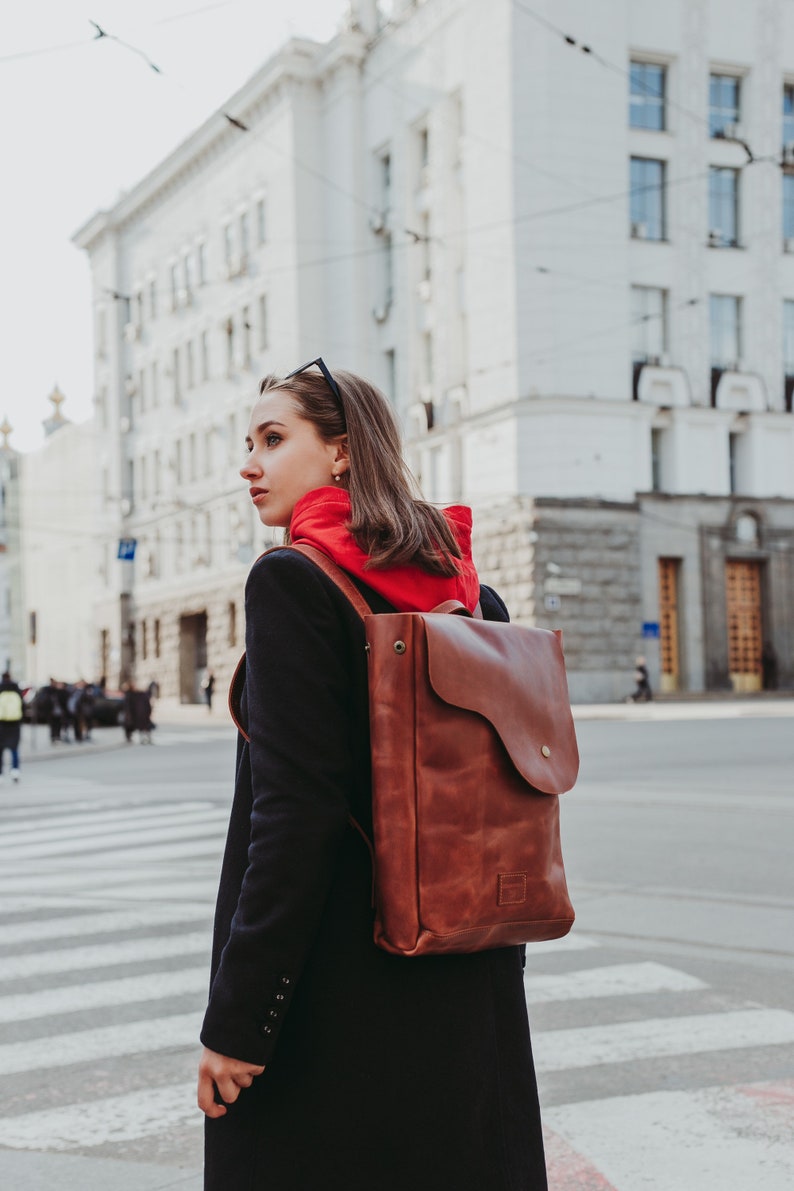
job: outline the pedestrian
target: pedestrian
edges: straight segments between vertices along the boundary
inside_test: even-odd
[[[635,663],[634,680],[636,685],[633,693],[627,697],[626,702],[642,702],[651,701],[652,697],[652,691],[650,685],[646,658],[641,655],[636,658]]]
[[[135,732],[139,733],[139,743],[151,744],[151,731],[153,726],[151,720],[151,701],[147,691],[139,691],[133,681],[123,684],[124,698],[123,716],[122,720],[127,743],[131,743]]]
[[[60,742],[62,738],[63,717],[64,709],[60,691],[60,684],[55,678],[51,677],[48,684],[39,690],[36,700],[39,717],[49,724],[51,745]]]
[[[205,699],[207,705],[208,711],[212,711],[212,701],[215,682],[214,676],[210,671],[207,675],[203,683],[203,687]]]
[[[365,639],[361,619],[333,582],[305,557],[279,551],[255,562],[246,585],[246,664],[242,673],[236,783],[216,910],[209,1001],[201,1034],[198,1101],[206,1116],[204,1190],[326,1191],[545,1191],[547,1182],[519,946],[465,954],[406,957],[388,954],[373,943],[372,874],[369,847],[348,822],[348,814],[372,830]],[[387,399],[365,380],[316,361],[286,379],[264,378],[251,418],[243,476],[262,524],[286,529],[291,539],[319,546],[351,575],[373,611],[428,610],[454,596],[472,608],[480,601],[485,619],[507,620],[502,600],[479,582],[471,556],[471,512],[463,506],[440,511],[419,499],[403,462],[396,420]]]
[[[11,777],[13,782],[18,782],[20,775],[19,749],[21,726],[23,715],[23,702],[20,688],[12,679],[10,673],[6,670],[0,680],[0,776],[2,776],[3,762],[6,749],[11,752]]]

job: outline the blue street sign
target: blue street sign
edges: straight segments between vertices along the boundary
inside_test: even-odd
[[[134,560],[137,544],[137,540],[132,538],[119,539],[118,552],[117,556],[119,560],[130,561]]]
[[[660,626],[658,622],[643,622],[642,627],[642,637],[645,638],[658,639],[660,636]]]

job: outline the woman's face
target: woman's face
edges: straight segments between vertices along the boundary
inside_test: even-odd
[[[250,495],[263,525],[288,528],[295,505],[302,496],[316,488],[333,484],[335,474],[343,475],[347,467],[346,439],[326,443],[319,435],[313,423],[300,416],[297,405],[285,390],[276,390],[264,394],[253,408],[246,443],[249,454],[239,473],[249,486]]]

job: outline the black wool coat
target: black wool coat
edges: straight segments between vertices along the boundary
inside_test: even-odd
[[[267,1067],[222,1118],[206,1121],[205,1191],[545,1191],[547,1185],[519,947],[472,954],[405,958],[387,954],[374,946],[370,856],[364,842],[348,822],[349,813],[371,831],[371,813],[366,660],[362,622],[342,593],[309,559],[279,551],[263,557],[253,566],[246,589],[246,669],[241,711],[251,743],[239,737],[235,790],[216,911],[210,996],[201,1036],[203,1044],[222,1054]],[[485,618],[507,619],[505,607],[488,588],[481,589]],[[374,612],[391,610],[381,597],[361,586]]]

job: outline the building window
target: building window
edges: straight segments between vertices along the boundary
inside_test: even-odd
[[[663,491],[663,451],[665,430],[659,428],[652,428],[651,433],[651,485],[653,493]]]
[[[784,246],[788,252],[794,250],[794,173],[783,173],[782,178],[783,192],[782,196]]]
[[[155,279],[149,282],[148,292],[149,294],[149,312],[150,320],[152,321],[156,320],[158,311],[157,290],[157,284]]]
[[[153,452],[152,475],[153,496],[159,496],[161,490],[161,470],[162,466],[161,457],[161,453],[158,449]]]
[[[630,165],[630,205],[631,233],[634,238],[658,241],[665,239],[665,162],[658,160],[632,157]]]
[[[740,80],[734,76],[711,73],[710,77],[709,96],[709,129],[711,137],[728,137],[736,135],[736,128],[740,119]]]
[[[255,202],[255,211],[257,242],[259,246],[263,245],[266,241],[266,207],[264,198],[260,198]]]
[[[182,395],[180,361],[180,351],[176,346],[172,351],[172,395],[174,404],[179,404]]]
[[[784,149],[790,145],[794,150],[794,84],[785,84],[783,90],[782,129],[782,140]]]
[[[665,94],[666,72],[664,66],[632,60],[630,68],[630,127],[653,130],[665,130]]]
[[[224,329],[226,344],[226,370],[227,376],[232,376],[234,369],[234,321],[232,317],[229,317],[224,324]]]
[[[250,311],[248,307],[244,307],[241,312],[241,318],[242,360],[243,367],[248,368],[251,364],[251,335],[252,325],[250,321]]]
[[[246,258],[249,252],[250,246],[250,222],[248,212],[242,212],[239,218],[239,246],[241,258]]]
[[[379,157],[378,163],[380,198],[381,209],[384,213],[389,211],[391,206],[392,170],[391,154],[385,153]]]
[[[794,300],[786,300],[783,304],[783,348],[785,409],[789,412],[794,412]]]
[[[161,627],[159,618],[155,618],[153,625],[153,637],[154,657],[159,659],[161,651]]]
[[[228,604],[228,644],[231,648],[237,645],[237,608],[235,602],[231,601]]]
[[[232,265],[234,254],[234,232],[231,224],[226,224],[223,229],[224,262],[228,268]]]
[[[202,241],[198,245],[196,250],[197,270],[198,283],[200,286],[207,283],[207,250],[206,243]]]
[[[667,347],[666,306],[666,290],[642,286],[631,286],[632,359],[634,363],[661,363]]]
[[[181,485],[184,479],[182,440],[176,440],[174,448],[174,471],[177,484]]]
[[[262,353],[268,349],[268,318],[267,299],[266,295],[260,295],[258,301],[258,347]]]
[[[152,408],[156,408],[159,403],[159,371],[157,361],[151,363],[150,372],[150,395]]]
[[[185,345],[185,368],[186,376],[185,383],[188,390],[195,387],[195,374],[194,345],[192,340],[188,340]]]
[[[740,317],[741,311],[740,298],[732,295],[710,295],[710,344],[712,369],[723,370],[736,368],[741,356],[741,326]]]
[[[178,305],[178,291],[179,287],[178,268],[177,263],[172,263],[169,268],[170,290],[170,299],[172,312],[176,310]]]
[[[728,435],[729,455],[729,490],[731,494],[739,493],[739,478],[737,468],[737,459],[739,451],[739,446],[740,434],[732,432]]]
[[[147,660],[148,654],[148,624],[146,620],[142,618],[140,626],[141,652],[142,660]]]
[[[420,183],[423,184],[427,181],[427,172],[429,168],[429,130],[425,127],[418,130],[418,162],[420,174]]]
[[[201,376],[203,381],[207,381],[210,375],[209,344],[209,335],[207,331],[202,331],[200,339],[201,363]]]
[[[709,173],[709,245],[713,247],[735,247],[738,243],[738,208],[739,170],[730,168],[711,167]]]

